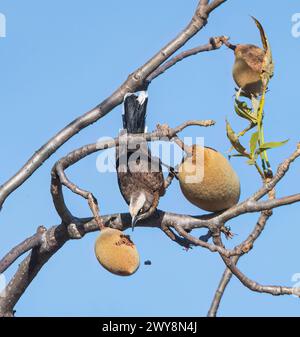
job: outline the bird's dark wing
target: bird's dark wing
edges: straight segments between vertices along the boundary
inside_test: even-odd
[[[164,177],[162,171],[162,167],[159,158],[152,156],[148,147],[143,151],[141,150],[141,146],[139,156],[133,158],[134,152],[117,151],[116,164],[118,176],[118,181],[121,193],[127,203],[129,203],[131,194],[133,190],[143,189],[152,194],[158,192],[160,196],[164,195],[165,190],[164,185]],[[127,162],[126,168],[123,164]]]
[[[133,178],[129,171],[127,163],[128,163],[128,155],[127,148],[123,146],[121,146],[116,147],[116,166],[119,189],[124,199],[129,205],[130,201],[130,197],[132,192],[132,186],[135,186],[134,177]]]
[[[120,191],[123,197],[127,204],[131,203],[130,202],[130,198],[133,191],[133,186],[136,190],[138,188],[137,185],[137,183],[134,178],[131,174],[127,172],[128,173],[122,172],[118,172],[118,182]]]
[[[147,104],[148,100],[146,92],[142,92],[139,96],[131,93],[126,95],[124,101],[124,114],[122,115],[123,119],[123,127],[130,133],[143,133],[145,129],[145,122],[146,118]]]
[[[129,170],[132,175],[135,179],[135,181],[139,182],[143,187],[144,185],[146,189],[153,194],[155,192],[159,192],[160,197],[165,193],[164,184],[164,177],[162,172],[162,168],[160,159],[151,155],[149,148],[147,148],[147,153],[142,156],[140,161],[135,164],[134,171],[132,170],[132,166]]]

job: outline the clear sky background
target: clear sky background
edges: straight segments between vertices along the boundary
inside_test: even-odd
[[[0,12],[6,15],[8,37],[0,39],[0,105],[1,113],[0,182],[4,182],[20,168],[32,153],[69,122],[97,104],[115,90],[132,71],[142,64],[180,31],[190,19],[197,4],[197,0],[111,1],[48,0],[0,1]],[[224,268],[218,255],[199,248],[187,252],[172,242],[158,229],[137,228],[132,237],[139,250],[142,262],[137,274],[127,278],[111,275],[99,265],[94,255],[93,246],[98,233],[89,234],[82,240],[69,242],[46,264],[16,306],[18,316],[70,315],[115,316],[129,315],[146,316],[200,316],[206,314]],[[267,97],[265,123],[267,141],[290,139],[287,145],[269,153],[274,168],[294,150],[299,139],[299,63],[300,41],[292,36],[292,15],[300,10],[299,1],[229,0],[212,14],[206,27],[183,48],[205,44],[211,36],[229,35],[233,43],[249,43],[260,44],[259,34],[249,15],[254,15],[261,21],[269,37],[276,65],[275,73]],[[232,51],[224,48],[217,51],[201,54],[185,60],[154,81],[149,88],[149,104],[147,124],[151,131],[158,122],[175,126],[188,119],[215,119],[217,123],[215,127],[207,129],[192,127],[183,132],[185,136],[204,136],[206,144],[224,153],[230,148],[225,132],[225,116],[229,119],[236,130],[241,130],[245,123],[239,120],[233,111],[234,83],[231,74],[233,59]],[[121,107],[119,106],[99,122],[81,132],[60,149],[20,188],[7,200],[0,215],[0,256],[4,255],[13,246],[34,233],[38,225],[52,226],[59,223],[49,192],[51,167],[57,159],[74,149],[104,136],[116,136],[121,126]],[[299,222],[299,204],[274,210],[274,215],[249,255],[243,257],[239,264],[242,271],[260,283],[293,286],[292,275],[300,273]],[[223,316],[300,315],[300,300],[293,297],[276,297],[251,292],[233,277],[225,295],[218,314]],[[103,214],[127,211],[127,207],[119,192],[115,173],[100,174],[96,168],[97,154],[82,161],[68,171],[70,178],[81,186],[92,191],[98,197]],[[202,212],[183,198],[176,180],[160,203],[160,209],[187,214],[200,214]],[[243,159],[237,158],[231,161],[241,180],[242,191],[241,200],[260,188],[260,180],[253,167],[249,167]],[[254,225],[258,214],[239,217],[230,223],[233,232],[237,234],[227,245],[232,246],[245,238]],[[283,182],[277,188],[278,197],[299,192],[300,160],[294,164]],[[66,192],[67,203],[77,216],[91,216],[86,202]],[[17,268],[17,263],[5,275],[8,280]],[[143,261],[152,260],[152,266],[144,266]]]

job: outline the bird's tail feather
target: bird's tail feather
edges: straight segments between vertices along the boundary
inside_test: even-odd
[[[142,133],[145,131],[146,109],[147,108],[148,96],[146,91],[142,91],[138,96],[133,93],[128,93],[124,98],[123,128],[127,130],[128,133]]]

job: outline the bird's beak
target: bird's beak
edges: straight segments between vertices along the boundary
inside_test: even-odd
[[[134,227],[137,221],[137,217],[135,216],[133,216],[132,219],[131,223],[132,229],[132,231],[134,231]]]

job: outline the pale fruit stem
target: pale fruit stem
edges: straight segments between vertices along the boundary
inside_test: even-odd
[[[94,196],[90,193],[88,197],[88,203],[91,210],[93,214],[94,218],[96,222],[99,227],[100,231],[104,229],[105,227],[103,223],[102,219],[99,214],[99,206]]]

